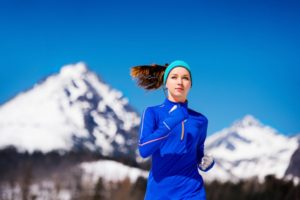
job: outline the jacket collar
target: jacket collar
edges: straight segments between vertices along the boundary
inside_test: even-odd
[[[188,100],[187,100],[184,102],[175,102],[171,101],[167,98],[165,98],[164,103],[163,102],[164,106],[168,109],[171,108],[175,105],[179,105],[185,108],[188,108]]]

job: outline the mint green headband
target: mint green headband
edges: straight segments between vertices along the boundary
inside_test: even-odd
[[[191,80],[191,85],[192,83],[192,76],[191,71],[189,65],[185,62],[181,60],[177,60],[173,61],[170,65],[169,64],[165,71],[164,73],[163,82],[165,86],[166,82],[168,76],[172,69],[176,68],[177,67],[182,67],[188,70],[190,74]]]

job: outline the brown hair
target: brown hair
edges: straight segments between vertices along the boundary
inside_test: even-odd
[[[168,65],[168,64],[163,65],[153,64],[151,65],[144,65],[136,66],[131,68],[130,74],[133,78],[137,80],[137,85],[147,90],[154,90],[160,88],[163,84],[163,77],[165,70]]]

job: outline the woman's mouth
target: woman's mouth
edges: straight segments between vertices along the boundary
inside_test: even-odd
[[[175,90],[182,91],[183,91],[183,88],[175,88]]]

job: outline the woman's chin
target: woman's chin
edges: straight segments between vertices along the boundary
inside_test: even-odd
[[[183,93],[173,93],[175,94],[171,95],[177,99],[185,99],[185,97]]]

